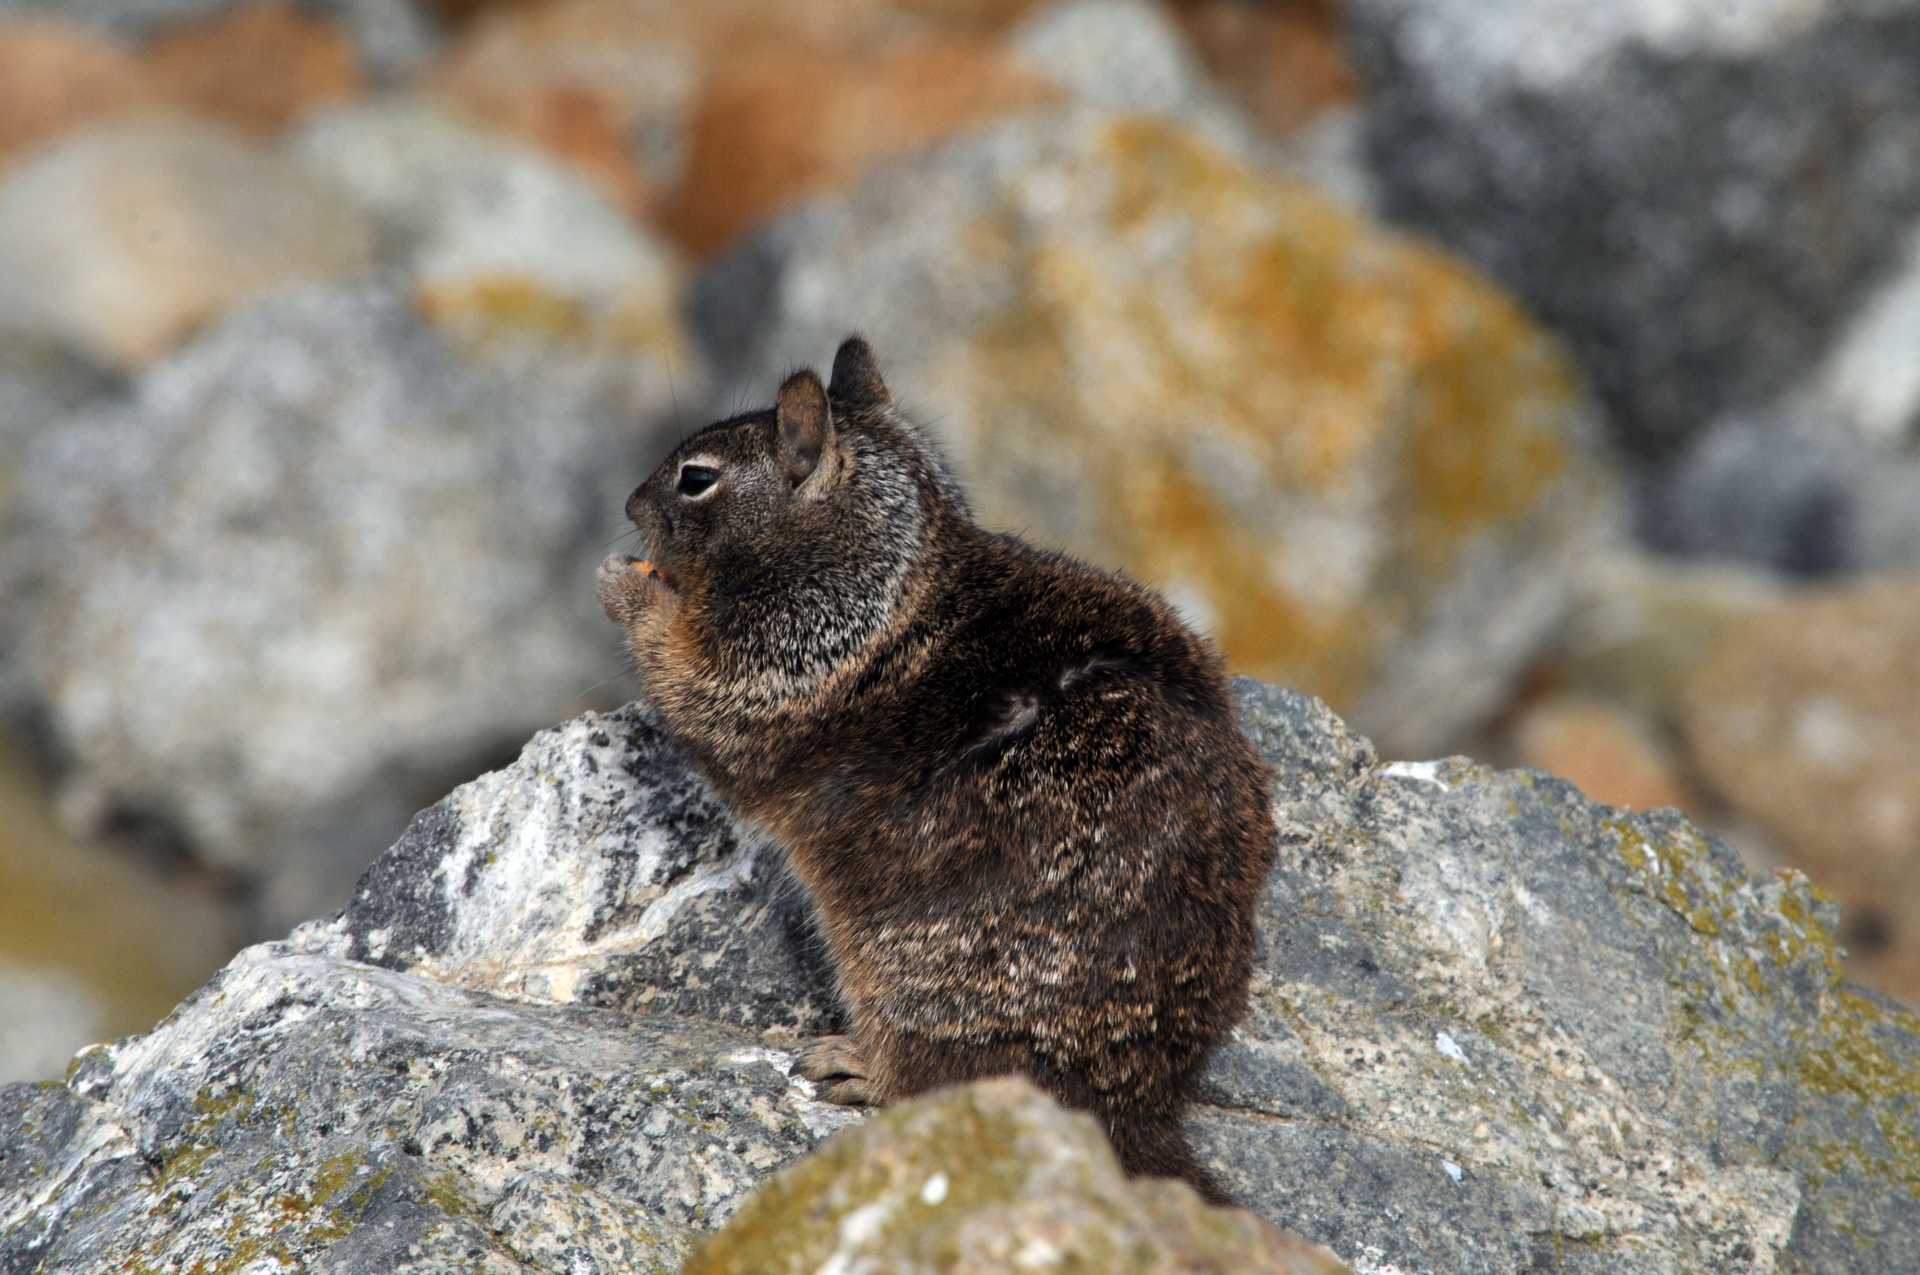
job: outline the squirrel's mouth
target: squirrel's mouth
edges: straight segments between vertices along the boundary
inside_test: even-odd
[[[679,592],[678,582],[667,570],[656,563],[648,560],[630,560],[630,568],[640,573],[651,583],[675,593]]]

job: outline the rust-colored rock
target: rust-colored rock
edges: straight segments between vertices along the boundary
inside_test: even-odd
[[[1685,689],[1685,729],[1695,763],[1719,795],[1777,836],[1798,867],[1841,899],[1850,975],[1911,1002],[1920,1001],[1920,578],[1903,577],[1810,591],[1731,626]]]
[[[1358,77],[1346,58],[1339,25],[1339,0],[1282,0],[1268,4],[1250,4],[1242,0],[1188,0],[1175,6],[1177,14],[1211,71],[1271,137],[1285,138],[1325,111],[1353,104],[1361,94]]]
[[[685,167],[687,127],[703,85],[726,74],[714,68],[773,49],[784,49],[798,61],[823,48],[853,47],[881,4],[874,0],[805,3],[801,0],[710,0],[693,6],[668,0],[555,0],[549,3],[502,3],[481,8],[425,81],[427,90],[477,123],[522,139],[562,158],[593,179],[607,196],[634,213],[655,213],[680,183]]]
[[[18,158],[74,127],[143,105],[152,96],[139,64],[125,50],[69,25],[42,20],[0,22],[0,172]]]
[[[211,114],[254,132],[272,133],[317,107],[352,99],[364,88],[355,50],[346,35],[331,24],[278,0],[268,0],[229,10],[170,31],[142,52],[155,91],[177,107]]]
[[[1043,90],[983,31],[1013,16],[1019,6],[1005,3],[983,16],[959,6],[886,4],[878,0],[814,3],[725,0],[688,7],[659,0],[562,0],[549,5],[504,7],[479,18],[429,79],[431,91],[479,122],[522,138],[570,162],[631,213],[661,215],[685,247],[704,255],[808,192],[838,185],[865,166],[1042,98]]]
[[[713,77],[693,116],[685,181],[665,220],[668,228],[688,251],[703,257],[728,244],[748,228],[813,193],[842,187],[869,166],[898,157],[976,124],[1046,101],[1050,91],[1037,79],[1015,66],[1000,43],[954,34],[934,38],[872,56],[827,52],[796,59],[774,48],[740,60]]]
[[[1515,729],[1516,761],[1568,780],[1593,800],[1641,811],[1664,807],[1686,808],[1689,804],[1670,752],[1648,723],[1618,706],[1587,696],[1561,693],[1527,709]]]
[[[426,79],[427,90],[475,122],[533,144],[567,162],[595,182],[603,194],[632,214],[650,212],[656,187],[673,179],[698,60],[676,29],[685,23],[654,5],[607,0],[568,0],[557,4],[497,6],[482,13]]]

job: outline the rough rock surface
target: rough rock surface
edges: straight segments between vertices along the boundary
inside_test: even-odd
[[[1168,1275],[1351,1275],[1325,1250],[1280,1232],[1245,1210],[1207,1207],[1186,1184],[1164,1181],[1128,1182],[1098,1125],[1087,1115],[1065,1112],[1024,1079],[1005,1078],[957,1088],[882,1113],[781,1174],[757,1191],[720,1233],[696,1248],[683,1275],[808,1275],[819,1270],[921,1273],[1049,1270]]]
[[[1604,476],[1585,448],[1584,401],[1559,349],[1499,293],[1454,261],[1382,230],[1308,190],[1260,173],[1179,123],[1079,108],[1024,119],[876,174],[849,198],[800,210],[707,270],[696,285],[695,320],[735,404],[764,401],[792,365],[821,362],[850,328],[872,334],[896,396],[931,419],[988,525],[1011,527],[1161,586],[1240,668],[1327,695],[1404,755],[1438,747],[1499,702],[1509,679],[1560,615],[1595,522]]]
[[[841,1020],[809,909],[774,847],[739,826],[701,780],[651,712],[632,705],[610,714],[589,714],[535,736],[512,766],[464,785],[418,816],[399,842],[370,869],[341,913],[300,927],[290,940],[295,948],[412,972],[501,995],[689,1015],[791,1038],[835,1030]]]
[[[1818,364],[1877,280],[1894,266],[1920,204],[1920,3],[1841,0],[1582,4],[1551,0],[1355,0],[1347,12],[1355,57],[1372,90],[1367,107],[1370,148],[1386,211],[1456,247],[1510,287],[1574,346],[1630,449],[1661,456],[1727,409],[1760,407]]]
[[[340,1272],[667,1272],[675,1269],[688,1232],[726,1217],[745,1189],[857,1116],[813,1102],[782,1070],[786,1059],[751,1035],[693,1020],[513,1004],[432,981],[266,945],[248,950],[151,1034],[82,1054],[66,1085],[0,1088],[0,1270],[20,1271],[308,1268]]]
[[[1910,1002],[1920,1002],[1920,641],[1920,579],[1910,575],[1803,591],[1728,626],[1685,684],[1683,725],[1695,765],[1715,792],[1777,837],[1791,860],[1841,899],[1851,924],[1842,932],[1855,959],[1870,967],[1872,982]]]
[[[1592,804],[1563,782],[1529,771],[1495,773],[1460,760],[1375,767],[1366,743],[1281,691],[1243,692],[1243,722],[1277,765],[1282,852],[1262,909],[1264,943],[1249,1022],[1217,1056],[1194,1131],[1238,1199],[1368,1270],[1898,1271],[1919,1234],[1920,1020],[1838,981],[1830,908],[1797,873],[1750,881],[1731,850],[1667,810],[1638,815]]]
[[[1588,802],[1563,781],[1454,761],[1387,765],[1316,701],[1242,679],[1235,688],[1243,726],[1273,765],[1282,850],[1264,899],[1252,1015],[1218,1053],[1190,1126],[1208,1161],[1242,1203],[1368,1273],[1681,1272],[1897,1275],[1920,1243],[1920,1020],[1839,982],[1831,908],[1795,873],[1749,880],[1729,851],[1668,811],[1636,816]],[[535,738],[516,764],[425,811],[341,915],[249,953],[150,1035],[85,1055],[66,1087],[0,1090],[0,1267],[93,1272],[107,1255],[151,1252],[196,1262],[284,1252],[345,1273],[469,1261],[482,1269],[573,1271],[668,1251],[736,1206],[743,1189],[800,1152],[838,1114],[810,1104],[780,1070],[790,1038],[832,1018],[790,896],[753,838],[733,829],[641,707],[586,717]]]
[[[124,806],[168,819],[207,857],[265,882],[263,924],[279,929],[344,900],[357,876],[420,804],[508,751],[531,730],[578,710],[624,661],[584,585],[668,408],[670,386],[661,364],[638,359],[619,394],[562,375],[516,384],[461,359],[390,290],[365,287],[297,292],[248,306],[141,379],[130,401],[77,417],[38,438],[21,475],[9,562],[30,569],[7,590],[9,624],[28,622],[16,678],[43,708],[67,753]]]
[[[0,327],[67,340],[100,361],[125,367],[142,366],[173,346],[196,326],[264,289],[293,280],[330,279],[357,274],[372,263],[370,227],[346,199],[298,165],[217,124],[189,118],[162,115],[100,125],[70,136],[10,171],[0,191]]]

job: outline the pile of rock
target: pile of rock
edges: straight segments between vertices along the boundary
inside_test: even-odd
[[[245,953],[151,1033],[83,1053],[64,1084],[0,1088],[0,1268],[49,1272],[290,1264],[344,1272],[662,1270],[724,1271],[886,1268],[1065,1269],[1334,1272],[1333,1260],[1238,1213],[1203,1210],[1184,1188],[1122,1183],[1096,1134],[1014,1082],[985,1084],[873,1118],[819,1103],[787,1067],[798,1040],[835,1024],[807,915],[770,848],[732,822],[644,708],[586,716],[535,737],[514,765],[462,788],[418,818],[337,915]],[[1242,679],[1234,687],[1241,724],[1273,768],[1281,854],[1262,901],[1253,1012],[1216,1055],[1189,1131],[1236,1200],[1362,1271],[1905,1271],[1920,1240],[1920,1020],[1838,979],[1831,909],[1796,872],[1751,880],[1726,846],[1667,811],[1645,816],[1592,804],[1562,781],[1465,762],[1385,765],[1316,700]],[[837,1132],[823,1154],[780,1172]]]
[[[625,699],[624,654],[590,601],[587,567],[620,532],[619,499],[678,430],[766,397],[791,362],[819,362],[850,327],[874,335],[893,383],[940,437],[987,518],[1162,587],[1242,670],[1321,694],[1399,757],[1459,748],[1541,765],[1635,808],[1675,803],[1733,835],[1753,862],[1799,862],[1847,898],[1858,971],[1907,998],[1919,993],[1920,924],[1882,883],[1906,879],[1920,836],[1898,811],[1916,777],[1878,725],[1853,731],[1845,804],[1829,802],[1825,755],[1728,721],[1820,721],[1830,699],[1861,721],[1919,696],[1907,666],[1800,663],[1759,690],[1729,684],[1744,645],[1828,604],[1791,586],[1799,577],[1912,572],[1919,560],[1920,3],[1642,6],[1590,14],[1540,0],[1294,0],[1008,0],[966,7],[901,0],[547,0],[0,0],[0,695],[58,777],[62,818],[84,836],[125,827],[234,885],[259,937],[334,905],[409,814],[546,723]],[[1873,649],[1905,622],[1870,579],[1835,641]],[[1648,559],[1633,539],[1662,552],[1748,564],[1673,568]]]
[[[1899,813],[1920,774],[1900,743],[1900,714],[1920,690],[1912,669],[1877,652],[1911,643],[1900,603],[1920,565],[1920,33],[1920,4],[1682,4],[1577,8],[1536,0],[1464,5],[1432,0],[1354,0],[1347,8],[1348,43],[1367,88],[1363,123],[1371,175],[1384,214],[1454,247],[1502,282],[1565,339],[1606,409],[1611,434],[1633,471],[1635,533],[1648,548],[1693,562],[1661,564],[1614,553],[1586,576],[1571,624],[1476,751],[1551,767],[1619,801],[1674,801],[1736,835],[1754,861],[1795,861],[1849,903],[1848,941],[1862,975],[1910,1000],[1920,995],[1920,929],[1885,883],[1910,878],[1920,835]]]
[[[336,904],[409,813],[546,722],[625,698],[624,655],[590,601],[587,567],[621,531],[620,499],[677,429],[766,395],[789,359],[820,360],[850,327],[874,331],[896,385],[933,415],[987,516],[1166,587],[1242,668],[1325,693],[1400,750],[1430,751],[1490,715],[1565,610],[1608,503],[1597,418],[1559,347],[1472,270],[1371,220],[1351,139],[1354,91],[1332,23],[1127,0],[1076,0],[949,14],[878,0],[832,6],[753,0],[694,6],[627,0],[449,6],[445,23],[400,1],[100,4],[12,0],[0,21],[0,621],[0,692],[60,773],[62,817],[82,835],[135,824],[239,885],[260,936]],[[1288,97],[1261,90],[1249,47],[1320,72]]]

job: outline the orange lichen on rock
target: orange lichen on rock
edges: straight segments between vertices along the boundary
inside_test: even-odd
[[[1021,292],[942,383],[974,401],[950,427],[990,520],[1032,530],[1164,587],[1212,632],[1235,671],[1292,684],[1350,706],[1482,545],[1536,542],[1543,552],[1587,520],[1602,478],[1575,446],[1582,388],[1566,354],[1499,290],[1441,252],[1379,229],[1313,192],[1257,173],[1193,134],[1160,120],[1124,119],[1103,124],[1099,141],[1059,159],[1072,208],[1037,221],[1017,191],[974,231],[970,254],[1013,270]]]

